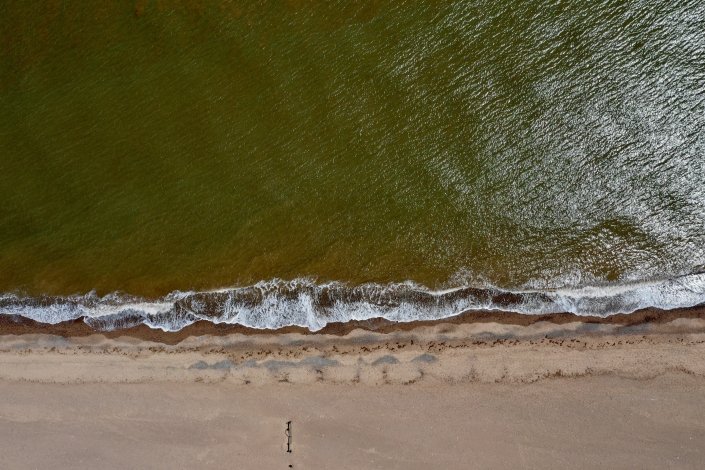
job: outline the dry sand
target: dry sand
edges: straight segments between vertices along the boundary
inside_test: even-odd
[[[692,318],[635,325],[536,322],[529,325],[486,323],[437,324],[383,333],[355,330],[343,336],[288,334],[197,336],[172,345],[128,337],[110,338],[100,335],[67,338],[43,334],[3,335],[0,343],[0,468],[334,468],[702,468],[705,458],[705,319]],[[292,421],[292,453],[286,453],[286,421]]]

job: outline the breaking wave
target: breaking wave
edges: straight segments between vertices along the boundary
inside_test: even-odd
[[[12,293],[0,295],[0,314],[17,315],[40,322],[52,324],[80,319],[96,330],[103,331],[127,328],[142,324],[166,331],[176,331],[201,320],[217,323],[236,324],[259,329],[276,329],[288,326],[300,326],[316,332],[330,323],[381,318],[397,322],[444,319],[469,311],[492,310],[530,314],[569,313],[604,317],[620,313],[629,313],[646,308],[670,309],[691,307],[705,303],[705,271],[669,279],[614,285],[592,286],[546,290],[506,290],[494,287],[480,288],[466,286],[443,290],[432,290],[412,282],[381,284],[364,284],[352,286],[341,282],[318,283],[309,279],[263,281],[253,285],[205,292],[174,292],[155,301],[120,293],[114,293],[101,297],[92,292],[84,295],[31,297]]]

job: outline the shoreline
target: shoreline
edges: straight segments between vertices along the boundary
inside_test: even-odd
[[[606,321],[631,322],[659,316],[692,315],[693,306],[705,308],[705,272],[697,270],[689,274],[649,280],[548,290],[505,290],[500,288],[463,286],[441,290],[434,290],[410,281],[385,284],[372,283],[356,285],[335,281],[319,283],[312,279],[298,278],[288,281],[276,279],[246,286],[191,292],[175,291],[161,298],[143,298],[117,291],[101,296],[92,291],[83,295],[29,297],[19,293],[0,294],[0,313],[11,316],[9,323],[31,325],[46,331],[64,331],[64,335],[85,334],[87,330],[76,326],[84,323],[96,331],[122,330],[144,337],[154,337],[136,326],[143,325],[155,330],[191,334],[225,334],[249,331],[300,331],[344,333],[358,327],[372,330],[400,328],[405,323],[422,325],[440,321],[492,321],[525,324],[534,321],[526,317],[537,317],[555,322],[576,321],[597,322]],[[22,317],[55,326],[48,328],[24,321]]]
[[[675,371],[705,379],[705,318],[675,318],[667,321],[662,316],[661,321],[650,321],[633,324],[537,321],[527,325],[492,322],[447,322],[386,331],[355,328],[345,334],[294,332],[241,332],[215,335],[207,334],[189,336],[177,342],[166,343],[158,336],[150,340],[134,335],[94,333],[81,336],[66,336],[36,332],[20,334],[0,333],[0,380],[68,383],[113,382],[224,382],[242,385],[283,383],[302,384],[314,383],[383,385],[388,384],[530,383],[558,377],[581,377],[615,375],[639,379],[651,378]]]
[[[237,324],[213,323],[205,320],[201,320],[176,331],[166,331],[151,328],[143,324],[127,328],[107,331],[97,330],[91,327],[83,321],[83,317],[54,324],[43,323],[17,315],[0,315],[0,335],[25,335],[40,334],[60,336],[65,338],[89,336],[99,334],[109,338],[129,337],[141,340],[171,345],[179,343],[190,337],[210,336],[287,334],[344,336],[357,329],[380,333],[389,333],[414,330],[415,328],[446,324],[456,325],[480,323],[493,323],[505,325],[528,326],[542,322],[560,325],[571,323],[579,323],[597,325],[613,325],[619,328],[626,328],[648,323],[659,324],[670,322],[679,319],[705,319],[705,304],[693,307],[665,310],[649,308],[626,314],[617,314],[605,317],[577,315],[570,313],[540,314],[527,314],[499,311],[471,310],[452,317],[435,320],[425,320],[406,322],[396,322],[380,318],[350,321],[343,323],[329,323],[319,331],[311,331],[305,327],[290,326],[273,330],[253,328]]]

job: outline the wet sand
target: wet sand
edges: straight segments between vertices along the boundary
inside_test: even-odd
[[[344,334],[264,333],[190,336],[172,344],[127,336],[86,335],[4,334],[0,339],[0,452],[4,468],[290,468],[698,468],[705,459],[705,319],[693,317],[631,324],[540,321],[525,325],[493,322],[440,323],[379,332],[357,328]],[[286,421],[292,421],[292,453],[286,453]]]
[[[629,328],[644,324],[660,324],[679,319],[705,319],[705,305],[696,307],[665,310],[652,308],[644,309],[628,314],[618,314],[606,317],[578,315],[570,313],[561,313],[533,315],[494,310],[465,312],[453,317],[438,320],[407,322],[393,322],[381,318],[341,323],[329,323],[321,330],[314,333],[305,328],[293,326],[274,330],[261,330],[236,324],[217,324],[207,321],[199,321],[175,332],[168,332],[143,325],[109,331],[101,331],[100,334],[108,338],[129,337],[166,344],[176,344],[188,338],[206,336],[221,336],[237,334],[250,335],[297,333],[303,335],[327,335],[342,336],[359,329],[382,333],[390,333],[443,324],[474,324],[493,323],[507,325],[527,326],[539,323],[546,323],[559,325],[569,323],[580,323],[590,325],[613,325],[619,328]],[[66,337],[83,337],[93,335],[98,332],[90,327],[80,318],[55,324],[42,323],[17,315],[0,315],[0,335],[45,334]]]

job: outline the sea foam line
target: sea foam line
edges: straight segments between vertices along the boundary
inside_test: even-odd
[[[237,324],[258,329],[276,329],[288,326],[300,326],[316,332],[330,323],[381,318],[398,322],[408,322],[448,318],[471,310],[495,310],[528,314],[568,313],[604,317],[620,313],[629,313],[646,308],[670,309],[690,307],[705,304],[705,273],[695,273],[670,279],[600,286],[589,286],[548,290],[505,290],[494,287],[482,288],[463,286],[440,290],[432,290],[413,282],[351,285],[339,282],[319,283],[309,279],[263,281],[253,285],[200,292],[174,292],[158,300],[150,300],[119,293],[114,293],[101,297],[92,292],[84,295],[31,297],[10,293],[0,295],[0,314],[17,315],[44,323],[52,324],[83,318],[86,323],[97,330],[115,330],[142,324],[166,331],[177,331],[201,319],[215,323]]]

